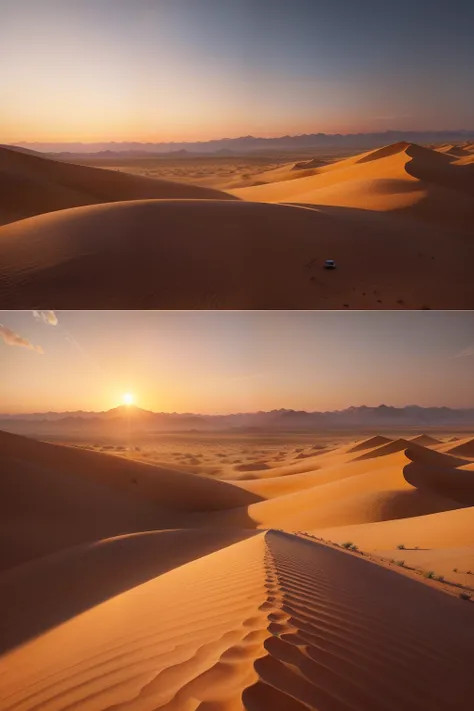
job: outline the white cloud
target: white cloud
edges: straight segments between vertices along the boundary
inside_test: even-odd
[[[0,335],[3,339],[6,344],[10,346],[14,346],[23,347],[34,351],[40,354],[45,354],[41,346],[36,346],[32,344],[26,339],[22,337],[10,329],[0,324]]]
[[[58,320],[57,316],[54,311],[50,310],[45,311],[33,311],[33,315],[36,319],[41,320],[45,323],[52,326],[56,326],[58,324]]]

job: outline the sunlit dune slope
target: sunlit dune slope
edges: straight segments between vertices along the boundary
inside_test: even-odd
[[[472,612],[469,605],[354,556],[285,533],[269,532],[195,560],[110,599],[2,657],[0,693],[2,711],[66,711],[103,711],[114,708],[123,711],[185,711],[196,709],[219,711],[251,711],[320,709],[327,711],[434,711],[459,708],[474,692],[470,661]]]
[[[213,515],[206,523],[248,527],[250,518],[260,528],[278,527],[288,530],[308,530],[320,527],[330,527],[411,517],[458,508],[468,504],[471,494],[470,486],[465,487],[470,472],[461,471],[459,476],[452,474],[459,460],[432,451],[404,440],[398,440],[359,456],[349,462],[345,459],[314,475],[313,486],[253,504],[247,507]],[[438,466],[452,477],[448,481],[432,472]],[[432,455],[437,456],[436,466],[432,467]],[[314,483],[320,476],[322,482],[318,485]],[[405,450],[410,445],[409,456]],[[453,462],[448,468],[447,461]]]
[[[266,612],[258,608],[265,602],[264,536],[261,535],[180,567],[111,599],[53,630],[2,659],[4,672],[0,678],[0,695],[3,711],[17,705],[18,711],[42,704],[45,710],[64,709],[73,704],[76,709],[98,710],[113,707],[127,709],[196,709],[196,700],[210,702],[217,699],[225,709],[224,701],[240,698],[243,689],[258,680],[253,665],[255,658],[263,654],[263,641],[268,636]],[[33,668],[27,662],[33,659],[37,660]]]
[[[474,215],[474,167],[468,164],[454,164],[455,157],[413,144],[399,143],[330,164],[315,171],[315,174],[290,181],[281,181],[233,191],[235,195],[247,200],[270,202],[287,202],[311,205],[341,207],[380,211],[402,211],[409,215],[438,223],[448,223],[451,227],[463,230],[470,229]]]
[[[455,165],[469,165],[474,166],[474,154],[470,153],[459,158],[455,161]]]
[[[157,180],[114,171],[75,165],[55,160],[36,154],[0,146],[0,225],[36,215],[77,206],[128,200],[165,198],[210,199],[230,199],[229,195],[216,190],[163,180]]]
[[[278,497],[335,481],[366,472],[366,464],[357,464],[358,458],[353,455],[358,451],[358,447],[365,450],[377,451],[383,442],[391,442],[388,438],[377,436],[365,441],[356,446],[344,445],[282,464],[268,465],[264,471],[257,471],[253,480],[226,479],[227,481],[256,494],[265,499]],[[398,448],[403,449],[406,443]]]
[[[396,549],[398,545],[402,544],[408,549],[414,549],[417,545],[421,549],[455,548],[473,545],[472,532],[474,528],[474,507],[465,507],[458,509],[404,519],[390,520],[359,525],[315,529],[313,533],[321,533],[325,538],[339,542],[348,541],[353,541],[363,550],[381,550]],[[405,556],[405,551],[397,553],[400,557]]]
[[[291,206],[231,201],[158,201],[148,200],[76,208],[30,218],[0,228],[0,298],[4,308],[150,308],[422,308],[468,308],[474,304],[471,263],[474,258],[474,243],[450,232],[448,236],[414,222],[403,223],[403,240],[400,235],[400,225],[389,216],[364,210],[327,212]],[[337,260],[338,269],[330,272],[322,268],[327,257]]]
[[[463,144],[444,144],[440,146],[434,146],[434,149],[438,152],[442,153],[447,154],[454,157],[462,157],[467,156],[474,150],[472,143],[467,142]]]
[[[411,443],[404,454],[408,461],[403,470],[404,479],[421,494],[438,497],[438,501],[457,502],[458,508],[446,505],[434,510],[432,514],[426,511],[419,515],[413,512],[407,518],[388,517],[382,522],[359,522],[354,525],[345,526],[340,524],[318,527],[312,532],[342,544],[345,540],[353,542],[363,550],[372,551],[389,559],[402,560],[404,564],[426,571],[432,570],[457,584],[472,586],[474,570],[474,465],[456,457],[437,452]]]
[[[45,443],[2,432],[0,436],[0,466],[3,474],[0,480],[0,554],[1,568],[7,568],[33,558],[88,541],[136,531],[179,527],[184,525],[186,512],[222,509],[245,505],[260,498],[256,495],[220,481],[95,452]]]
[[[255,531],[238,531],[223,529],[187,529],[143,532],[101,540],[66,549],[16,567],[0,574],[0,609],[8,611],[8,615],[2,615],[0,621],[0,653],[12,648],[110,598],[186,563],[256,534]]]

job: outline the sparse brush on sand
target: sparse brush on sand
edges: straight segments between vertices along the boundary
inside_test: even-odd
[[[470,265],[474,260],[474,246],[470,236],[474,214],[474,166],[446,153],[404,142],[315,167],[277,172],[261,185],[228,191],[132,175],[116,171],[68,164],[0,147],[4,191],[0,203],[3,225],[0,229],[0,297],[4,308],[50,307],[65,308],[207,308],[407,309],[473,308],[474,290]],[[323,270],[326,258],[336,260],[337,270]]]
[[[129,455],[121,448],[105,453],[0,433],[2,572],[0,576],[0,602],[4,614],[0,623],[0,708],[4,711],[85,711],[165,709],[171,711],[214,710],[322,709],[326,711],[456,709],[474,694],[470,662],[473,611],[467,570],[474,569],[474,462],[446,452],[453,442],[377,437],[323,447],[310,440],[280,448],[253,449],[238,442],[241,457],[268,465],[244,473],[232,460],[229,445],[215,444],[223,478],[141,462],[142,446]],[[193,452],[189,442],[187,455],[199,462],[212,457],[202,449]],[[403,548],[403,561],[394,557]]]

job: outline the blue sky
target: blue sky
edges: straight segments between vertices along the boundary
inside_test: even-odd
[[[398,0],[279,0],[2,0],[2,21],[0,27],[0,95],[3,110],[0,119],[0,141],[196,140],[244,135],[274,135],[315,132],[347,132],[395,129],[474,129],[474,93],[472,89],[474,3],[463,0]]]

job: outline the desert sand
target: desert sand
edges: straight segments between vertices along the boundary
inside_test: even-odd
[[[471,146],[436,149],[402,143],[340,160],[312,159],[279,165],[242,179],[245,187],[230,188],[227,180],[216,180],[214,187],[66,163],[2,148],[0,152],[5,185],[0,210],[4,224],[0,229],[0,301],[4,308],[246,308],[369,309],[474,308],[474,291],[471,266],[474,260],[474,244],[471,238],[474,215],[474,169]],[[339,268],[329,272],[323,269],[325,259],[335,259]]]
[[[174,438],[156,449],[139,447],[106,449],[99,444],[62,445],[0,432],[1,498],[0,647],[0,709],[15,711],[191,710],[216,711],[316,709],[320,711],[459,709],[474,693],[471,671],[474,573],[474,438],[425,433],[320,439],[307,436],[282,438],[282,443],[228,437],[188,441],[185,453]]]
[[[229,196],[216,190],[185,184],[85,166],[74,165],[47,158],[41,155],[0,146],[0,225],[9,223],[37,215],[80,206],[140,199],[197,199],[201,198],[214,199],[229,199]]]

